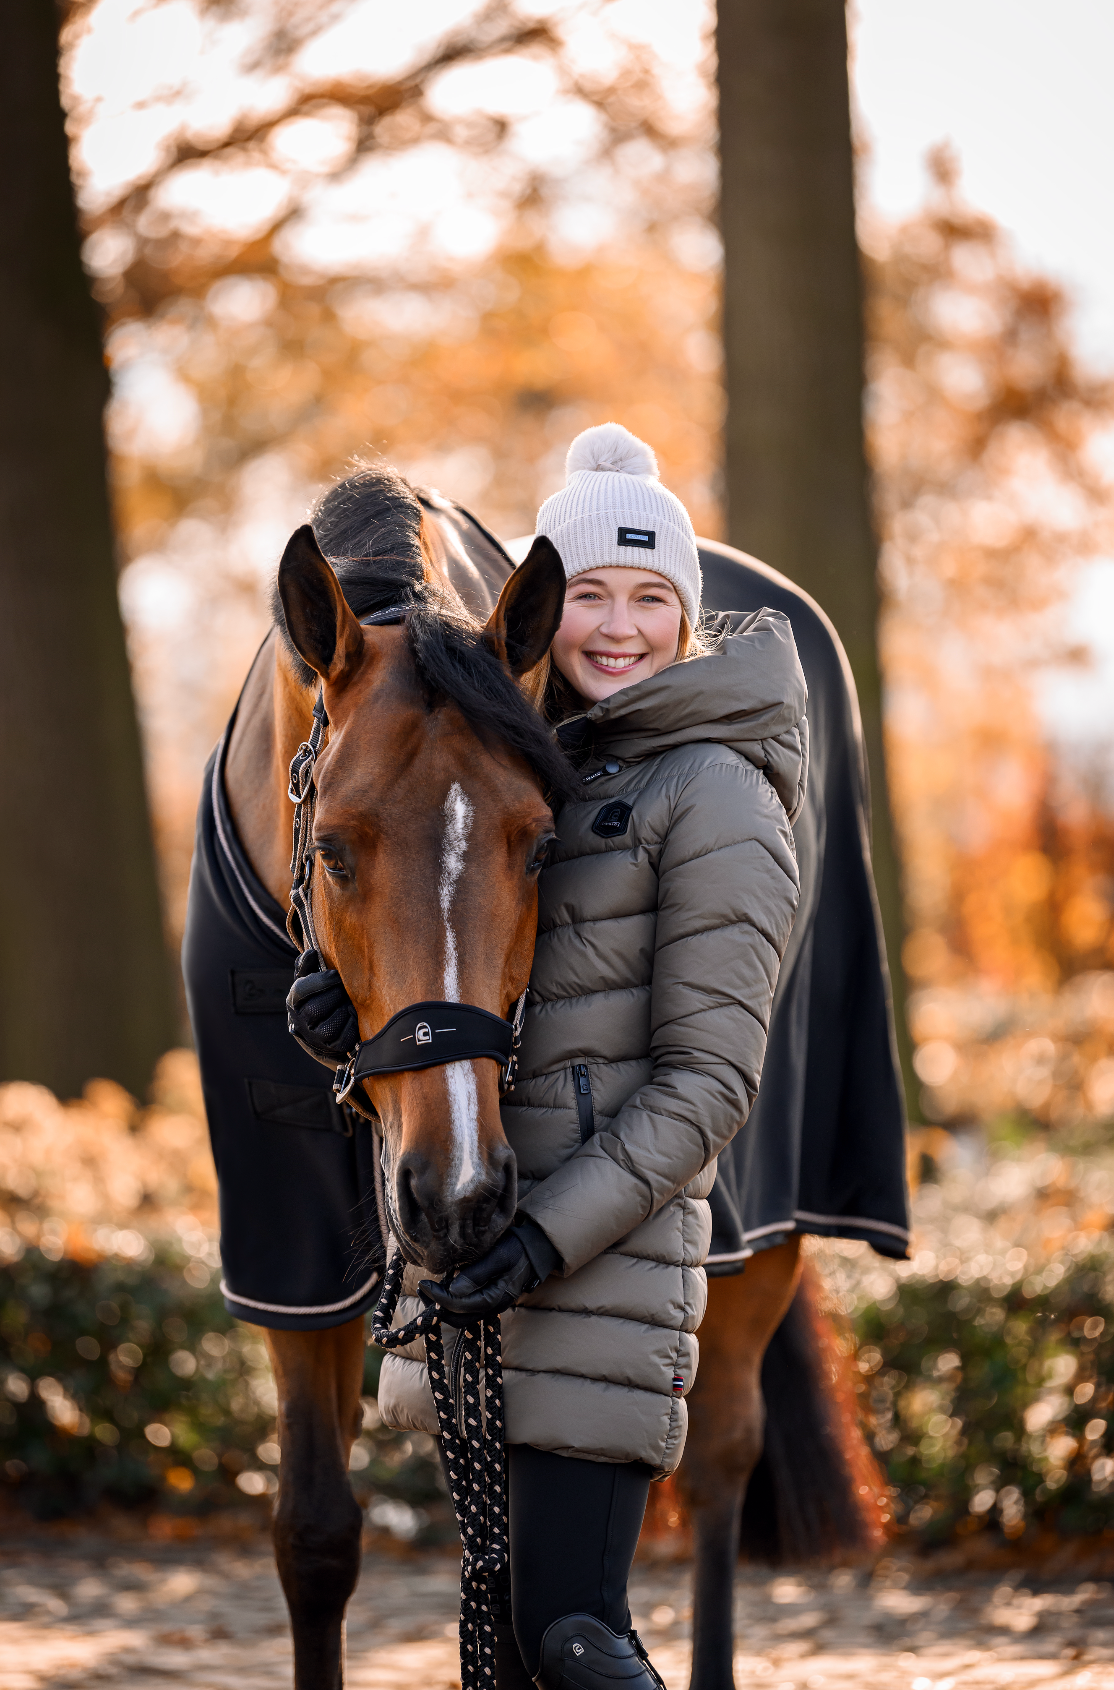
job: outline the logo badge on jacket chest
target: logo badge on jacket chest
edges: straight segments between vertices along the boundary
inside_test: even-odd
[[[614,800],[601,807],[592,824],[592,832],[601,838],[612,838],[626,834],[632,812],[632,805],[620,800]]]

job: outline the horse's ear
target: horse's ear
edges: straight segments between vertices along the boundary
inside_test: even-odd
[[[484,630],[484,638],[489,647],[518,677],[536,665],[548,650],[562,618],[566,585],[564,567],[558,552],[547,536],[536,536],[527,556],[506,582],[495,608]]]
[[[307,524],[295,531],[287,545],[278,569],[278,589],[288,632],[297,652],[323,679],[336,686],[360,662],[364,644],[360,625],[345,600],[337,576],[322,553],[311,526]]]

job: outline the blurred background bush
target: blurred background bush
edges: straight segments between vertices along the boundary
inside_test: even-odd
[[[1067,1155],[1032,1125],[1024,1132],[1014,1117],[1002,1136],[923,1131],[913,1141],[924,1179],[914,1195],[915,1251],[908,1263],[880,1263],[864,1246],[839,1241],[818,1246],[816,1254],[834,1310],[852,1321],[864,1421],[892,1487],[898,1527],[929,1547],[986,1533],[988,1541],[1045,1549],[1058,1539],[1102,1535],[1114,1548],[1114,1441],[1109,1432],[1114,1393],[1114,1151],[1091,1148]]]
[[[0,1494],[41,1520],[95,1514],[116,1506],[141,1511],[153,1530],[186,1535],[201,1518],[246,1511],[262,1525],[277,1487],[276,1398],[263,1333],[229,1319],[220,1292],[213,1172],[194,1055],[177,1050],[160,1062],[151,1106],[142,1109],[116,1084],[92,1081],[82,1099],[61,1105],[45,1088],[17,1083],[0,1090]],[[373,1533],[393,1543],[453,1541],[456,1534],[432,1439],[420,1434],[396,1434],[381,1427],[375,1405],[380,1352],[367,1349],[362,1429],[351,1456],[352,1481]]]
[[[113,1505],[139,1510],[155,1531],[186,1532],[200,1518],[249,1510],[262,1526],[278,1482],[275,1396],[262,1332],[229,1319],[221,1299],[212,1176],[194,1057],[182,1050],[163,1059],[150,1105],[141,1108],[116,1085],[94,1081],[82,1099],[62,1104],[43,1088],[18,1083],[0,1089],[0,1495],[41,1519],[88,1515]],[[1114,1540],[1114,1150],[1092,1126],[1050,1134],[1036,1117],[1013,1108],[984,1129],[920,1128],[912,1140],[916,1253],[905,1263],[884,1262],[856,1243],[811,1241],[810,1251],[857,1363],[863,1424],[892,1486],[897,1531],[928,1547],[971,1540],[1034,1549],[1074,1536]],[[374,1401],[380,1356],[367,1350],[363,1428],[352,1458],[353,1483],[374,1533],[397,1544],[453,1541],[454,1527],[431,1439],[380,1427]]]

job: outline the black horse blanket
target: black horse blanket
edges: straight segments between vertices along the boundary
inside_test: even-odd
[[[790,618],[809,688],[810,772],[806,804],[794,829],[801,871],[801,904],[779,979],[760,1094],[744,1128],[718,1162],[709,1273],[738,1273],[749,1256],[797,1231],[866,1240],[883,1255],[904,1256],[909,1236],[904,1171],[904,1122],[884,953],[869,861],[868,793],[853,687],[839,640],[822,612],[786,578],[724,545],[700,543],[705,605],[716,612],[776,607]],[[286,1031],[285,1003],[297,955],[285,932],[285,913],[258,880],[235,833],[224,790],[224,760],[235,714],[204,774],[183,950],[183,967],[220,1187],[222,1287],[230,1313],[255,1324],[289,1330],[335,1326],[365,1312],[377,1297],[382,1246],[375,1182],[376,1141],[367,1122],[334,1104],[327,1071],[305,1054]],[[472,611],[486,617],[512,565],[499,543],[466,512],[435,495],[422,495],[441,563]]]
[[[334,1326],[364,1313],[377,1299],[383,1254],[375,1192],[375,1140],[367,1121],[335,1105],[329,1072],[305,1053],[287,1032],[285,1000],[293,980],[297,953],[286,932],[285,912],[256,877],[232,824],[224,786],[225,756],[235,712],[203,775],[182,958],[189,1012],[196,1042],[220,1194],[222,1289],[230,1314],[265,1327],[300,1330]]]
[[[813,601],[779,573],[729,547],[703,541],[699,543],[706,609],[743,612],[766,606],[782,611],[791,622],[808,687],[810,762],[806,804],[794,827],[801,877],[801,901],[776,991],[760,1092],[746,1125],[722,1155],[712,1196],[713,1236],[706,1269],[712,1274],[737,1273],[754,1251],[779,1243],[793,1231],[865,1240],[884,1256],[905,1257],[909,1238],[905,1168],[904,1105],[897,1061],[889,983],[869,856],[869,796],[853,681],[835,630]]]

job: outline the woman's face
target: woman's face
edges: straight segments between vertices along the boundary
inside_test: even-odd
[[[625,566],[606,566],[577,575],[567,586],[562,622],[551,646],[551,657],[558,669],[584,699],[595,703],[671,664],[676,658],[680,634],[682,606],[675,589],[661,574]]]

